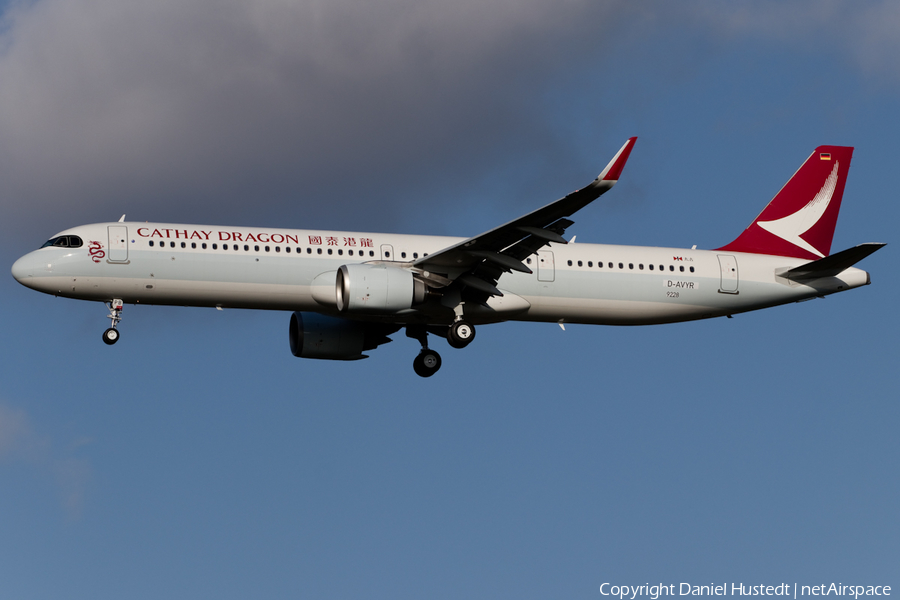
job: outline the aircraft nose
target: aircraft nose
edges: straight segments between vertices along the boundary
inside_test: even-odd
[[[12,265],[11,272],[14,278],[20,283],[29,287],[32,279],[39,267],[39,261],[33,256],[33,252],[20,258]]]

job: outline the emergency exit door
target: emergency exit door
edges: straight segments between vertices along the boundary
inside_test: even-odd
[[[552,251],[537,251],[538,273],[538,281],[549,282],[553,282],[555,278],[555,270],[554,255]]]

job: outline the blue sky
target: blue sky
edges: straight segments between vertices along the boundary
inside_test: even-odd
[[[163,0],[138,7],[100,0],[39,0],[4,5],[0,39],[0,261],[8,265],[63,228],[120,217],[139,220],[473,235],[546,203],[590,181],[629,136],[640,136],[618,187],[578,215],[569,233],[584,242],[714,248],[734,239],[818,144],[852,145],[854,153],[833,250],[872,240],[891,244],[862,263],[874,285],[819,300],[706,322],[642,328],[505,324],[480,328],[475,344],[461,351],[436,342],[445,362],[439,374],[424,381],[411,372],[417,344],[400,334],[365,361],[345,364],[295,359],[288,350],[286,313],[126,306],[119,345],[103,345],[104,306],[43,296],[1,277],[0,444],[0,596],[12,598],[495,598],[598,598],[600,583],[834,583],[900,586],[898,317],[893,307],[900,287],[891,267],[900,210],[895,200],[900,76],[896,35],[900,12],[892,3],[667,3],[354,1],[221,3]]]

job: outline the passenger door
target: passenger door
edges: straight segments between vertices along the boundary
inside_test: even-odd
[[[128,234],[126,226],[108,226],[108,262],[124,263],[128,263]]]
[[[720,265],[721,279],[719,293],[738,294],[739,278],[736,257],[731,255],[718,255],[718,260]]]

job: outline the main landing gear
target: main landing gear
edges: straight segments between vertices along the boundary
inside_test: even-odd
[[[447,334],[448,343],[454,348],[460,349],[465,347],[473,341],[475,336],[475,327],[469,322],[461,319],[454,322],[449,328]]]
[[[441,356],[435,351],[428,348],[427,338],[428,330],[424,325],[408,325],[406,335],[419,341],[422,347],[420,352],[413,362],[413,367],[416,374],[422,377],[430,377],[441,368]],[[455,348],[463,348],[473,341],[475,334],[475,328],[470,322],[460,319],[452,324],[446,331],[446,337],[450,345]],[[439,334],[444,332],[439,330],[432,333]]]
[[[438,371],[441,365],[441,357],[437,352],[428,348],[427,339],[427,329],[423,326],[407,326],[407,336],[418,340],[423,347],[417,357],[414,359],[413,366],[415,373],[421,377],[429,377]]]
[[[112,301],[106,304],[110,311],[108,316],[111,320],[111,327],[104,331],[102,337],[103,341],[108,345],[114,345],[118,340],[120,335],[117,329],[117,325],[122,319],[121,314],[123,307],[123,301],[120,299],[113,299]]]

